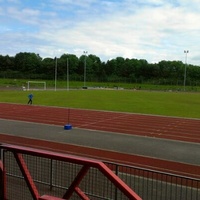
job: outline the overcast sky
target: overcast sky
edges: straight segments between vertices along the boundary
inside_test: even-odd
[[[82,55],[84,51],[97,56],[104,61],[120,56],[126,58],[146,59],[150,63],[156,63],[162,60],[179,60],[185,62],[186,55],[183,50],[188,50],[187,59],[188,63],[200,66],[200,0],[104,0],[0,0],[0,54],[13,56],[17,53],[22,52],[32,52],[37,53],[42,57],[58,57],[65,53],[74,54],[78,56]]]

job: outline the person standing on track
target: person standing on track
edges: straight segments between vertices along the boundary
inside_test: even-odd
[[[33,94],[29,94],[28,97],[29,99],[28,104],[32,105]]]

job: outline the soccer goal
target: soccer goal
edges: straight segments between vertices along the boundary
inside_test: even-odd
[[[46,90],[46,82],[36,81],[28,81],[27,84],[27,90]]]

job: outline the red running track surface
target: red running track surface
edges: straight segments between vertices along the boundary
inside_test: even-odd
[[[200,141],[200,120],[196,119],[191,119],[170,117],[147,115],[133,114],[129,113],[109,112],[98,111],[90,110],[61,108],[55,107],[36,106],[2,103],[0,103],[0,118],[33,122],[57,125],[63,126],[68,123],[73,124],[73,127],[111,132],[116,132],[136,135],[185,141],[199,143]],[[84,147],[79,147],[75,145],[69,145],[67,144],[63,145],[53,142],[49,142],[43,141],[11,136],[1,134],[1,142],[7,142],[35,147],[44,146],[48,149],[56,149],[59,151],[76,154],[80,155],[93,157],[104,160],[117,161],[126,164],[131,164],[139,166],[162,170],[170,172],[180,172],[180,168],[183,175],[192,175],[199,178],[199,166],[195,166],[156,159],[153,159],[141,156],[131,155],[126,155],[122,153],[111,152]],[[130,163],[130,160],[135,161]]]
[[[55,107],[33,106],[14,104],[0,103],[0,118],[17,120],[33,122],[57,125],[63,126],[68,123],[73,124],[73,127],[81,128],[86,129],[99,130],[109,132],[116,132],[144,136],[177,140],[200,143],[200,120],[196,119],[169,117],[150,115],[144,115],[127,113],[111,112],[106,112],[90,110],[76,109],[61,108]]]

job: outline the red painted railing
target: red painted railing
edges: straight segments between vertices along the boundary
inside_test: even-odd
[[[38,200],[49,200],[70,199],[74,192],[81,198],[79,199],[87,200],[89,199],[88,195],[81,189],[80,184],[91,168],[99,170],[117,189],[123,193],[127,199],[137,200],[141,200],[141,198],[128,186],[116,175],[102,162],[96,160],[80,157],[69,155],[42,150],[25,147],[13,145],[6,144],[2,144],[0,147],[1,151],[10,152],[13,154],[16,161],[22,174],[27,186],[28,186],[30,192],[33,199]],[[55,197],[44,194],[40,195],[37,187],[32,176],[25,159],[24,159],[23,155],[27,155],[61,161],[69,163],[77,164],[81,166],[81,168],[69,187],[66,190],[62,197]],[[0,182],[1,186],[3,185],[0,190],[1,199],[7,200],[7,196],[6,187],[6,173],[3,161],[0,161],[0,178],[1,178]],[[4,155],[4,153],[1,154]]]
[[[4,178],[6,175],[6,171],[3,165],[3,163],[0,159],[0,199],[7,199],[6,194],[6,179]]]

